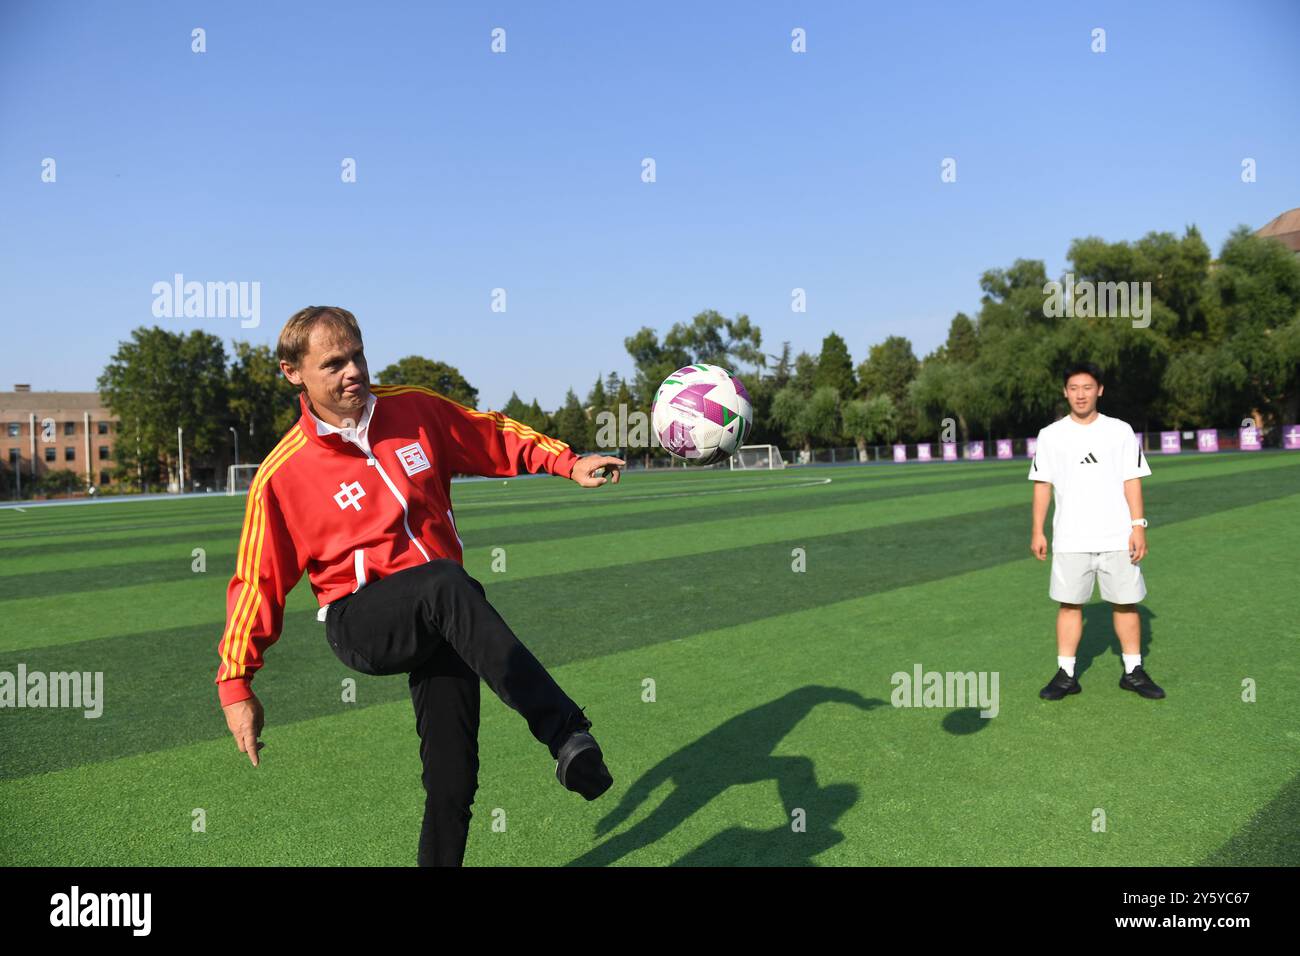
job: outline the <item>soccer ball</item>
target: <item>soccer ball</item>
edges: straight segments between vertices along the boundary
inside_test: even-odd
[[[742,382],[726,369],[714,365],[698,364],[681,368],[665,379],[657,391],[651,407],[651,423],[660,444],[675,457],[700,465],[715,463],[731,456],[743,445],[752,428],[752,407],[750,398]]]

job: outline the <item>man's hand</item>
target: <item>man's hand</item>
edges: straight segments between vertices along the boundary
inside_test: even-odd
[[[1137,564],[1144,558],[1147,553],[1146,534],[1146,529],[1140,526],[1133,527],[1129,542],[1129,547],[1130,559],[1132,564]]]
[[[583,487],[598,487],[608,480],[618,484],[620,476],[620,467],[626,465],[625,461],[611,456],[597,455],[581,457],[574,465],[571,475],[572,479]],[[604,467],[607,475],[599,477],[593,477],[593,471]]]
[[[261,704],[255,695],[244,700],[223,707],[229,730],[234,737],[240,752],[247,753],[254,767],[259,766],[258,753],[265,744],[258,740],[264,725],[264,712]]]
[[[1038,560],[1042,561],[1046,560],[1048,546],[1048,542],[1045,534],[1041,531],[1037,531],[1032,534],[1030,550]]]

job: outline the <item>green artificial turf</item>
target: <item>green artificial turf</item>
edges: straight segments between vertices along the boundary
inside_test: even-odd
[[[1156,459],[1145,487],[1151,553],[1143,565],[1150,595],[1141,606],[1145,663],[1170,696],[1148,702],[1116,687],[1121,668],[1107,604],[1088,605],[1078,665],[1083,694],[1049,704],[1036,696],[1056,667],[1047,567],[1028,555],[1030,486],[1023,461],[627,475],[619,486],[588,491],[551,477],[457,483],[453,491],[467,569],[485,584],[489,598],[592,720],[616,785],[592,804],[555,782],[553,761],[519,718],[482,687],[481,770],[466,865],[1046,865],[1300,864],[1300,675],[1295,557],[1300,536],[1300,454],[1258,453]],[[412,865],[424,802],[413,715],[404,677],[373,678],[347,671],[328,649],[306,578],[290,596],[283,635],[253,684],[268,711],[261,768],[254,770],[227,734],[213,683],[244,499],[216,497],[0,511],[0,670],[104,672],[104,715],[93,720],[72,709],[0,709],[0,865]],[[999,675],[998,715],[985,719],[972,706],[892,707],[892,674],[922,669]],[[357,702],[341,699],[344,679],[356,679]],[[1254,682],[1256,701],[1243,702],[1243,681]]]

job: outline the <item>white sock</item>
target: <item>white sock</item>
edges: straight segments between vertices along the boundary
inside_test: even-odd
[[[1072,656],[1070,657],[1058,656],[1058,667],[1065,670],[1070,677],[1074,677],[1074,673],[1076,657]]]
[[[1123,662],[1126,674],[1131,674],[1134,668],[1141,665],[1142,658],[1140,654],[1122,654]]]

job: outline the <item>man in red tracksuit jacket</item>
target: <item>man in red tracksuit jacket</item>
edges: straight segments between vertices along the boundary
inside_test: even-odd
[[[533,735],[550,749],[561,784],[592,801],[613,783],[585,716],[485,599],[484,587],[465,572],[451,503],[450,480],[453,473],[505,476],[546,471],[592,488],[618,478],[622,460],[608,456],[576,456],[568,446],[497,412],[479,412],[421,386],[370,386],[360,330],[352,313],[336,307],[309,307],[292,316],[280,336],[277,350],[282,372],[300,388],[301,419],[260,464],[250,488],[235,570],[227,592],[227,624],[219,646],[218,693],[237,747],[257,766],[264,715],[250,682],[281,631],[286,596],[307,571],[333,652],[349,667],[369,675],[407,674],[415,710],[427,801],[417,856],[420,866],[462,864],[478,772],[479,678],[525,718]],[[592,474],[604,467],[611,478]]]

